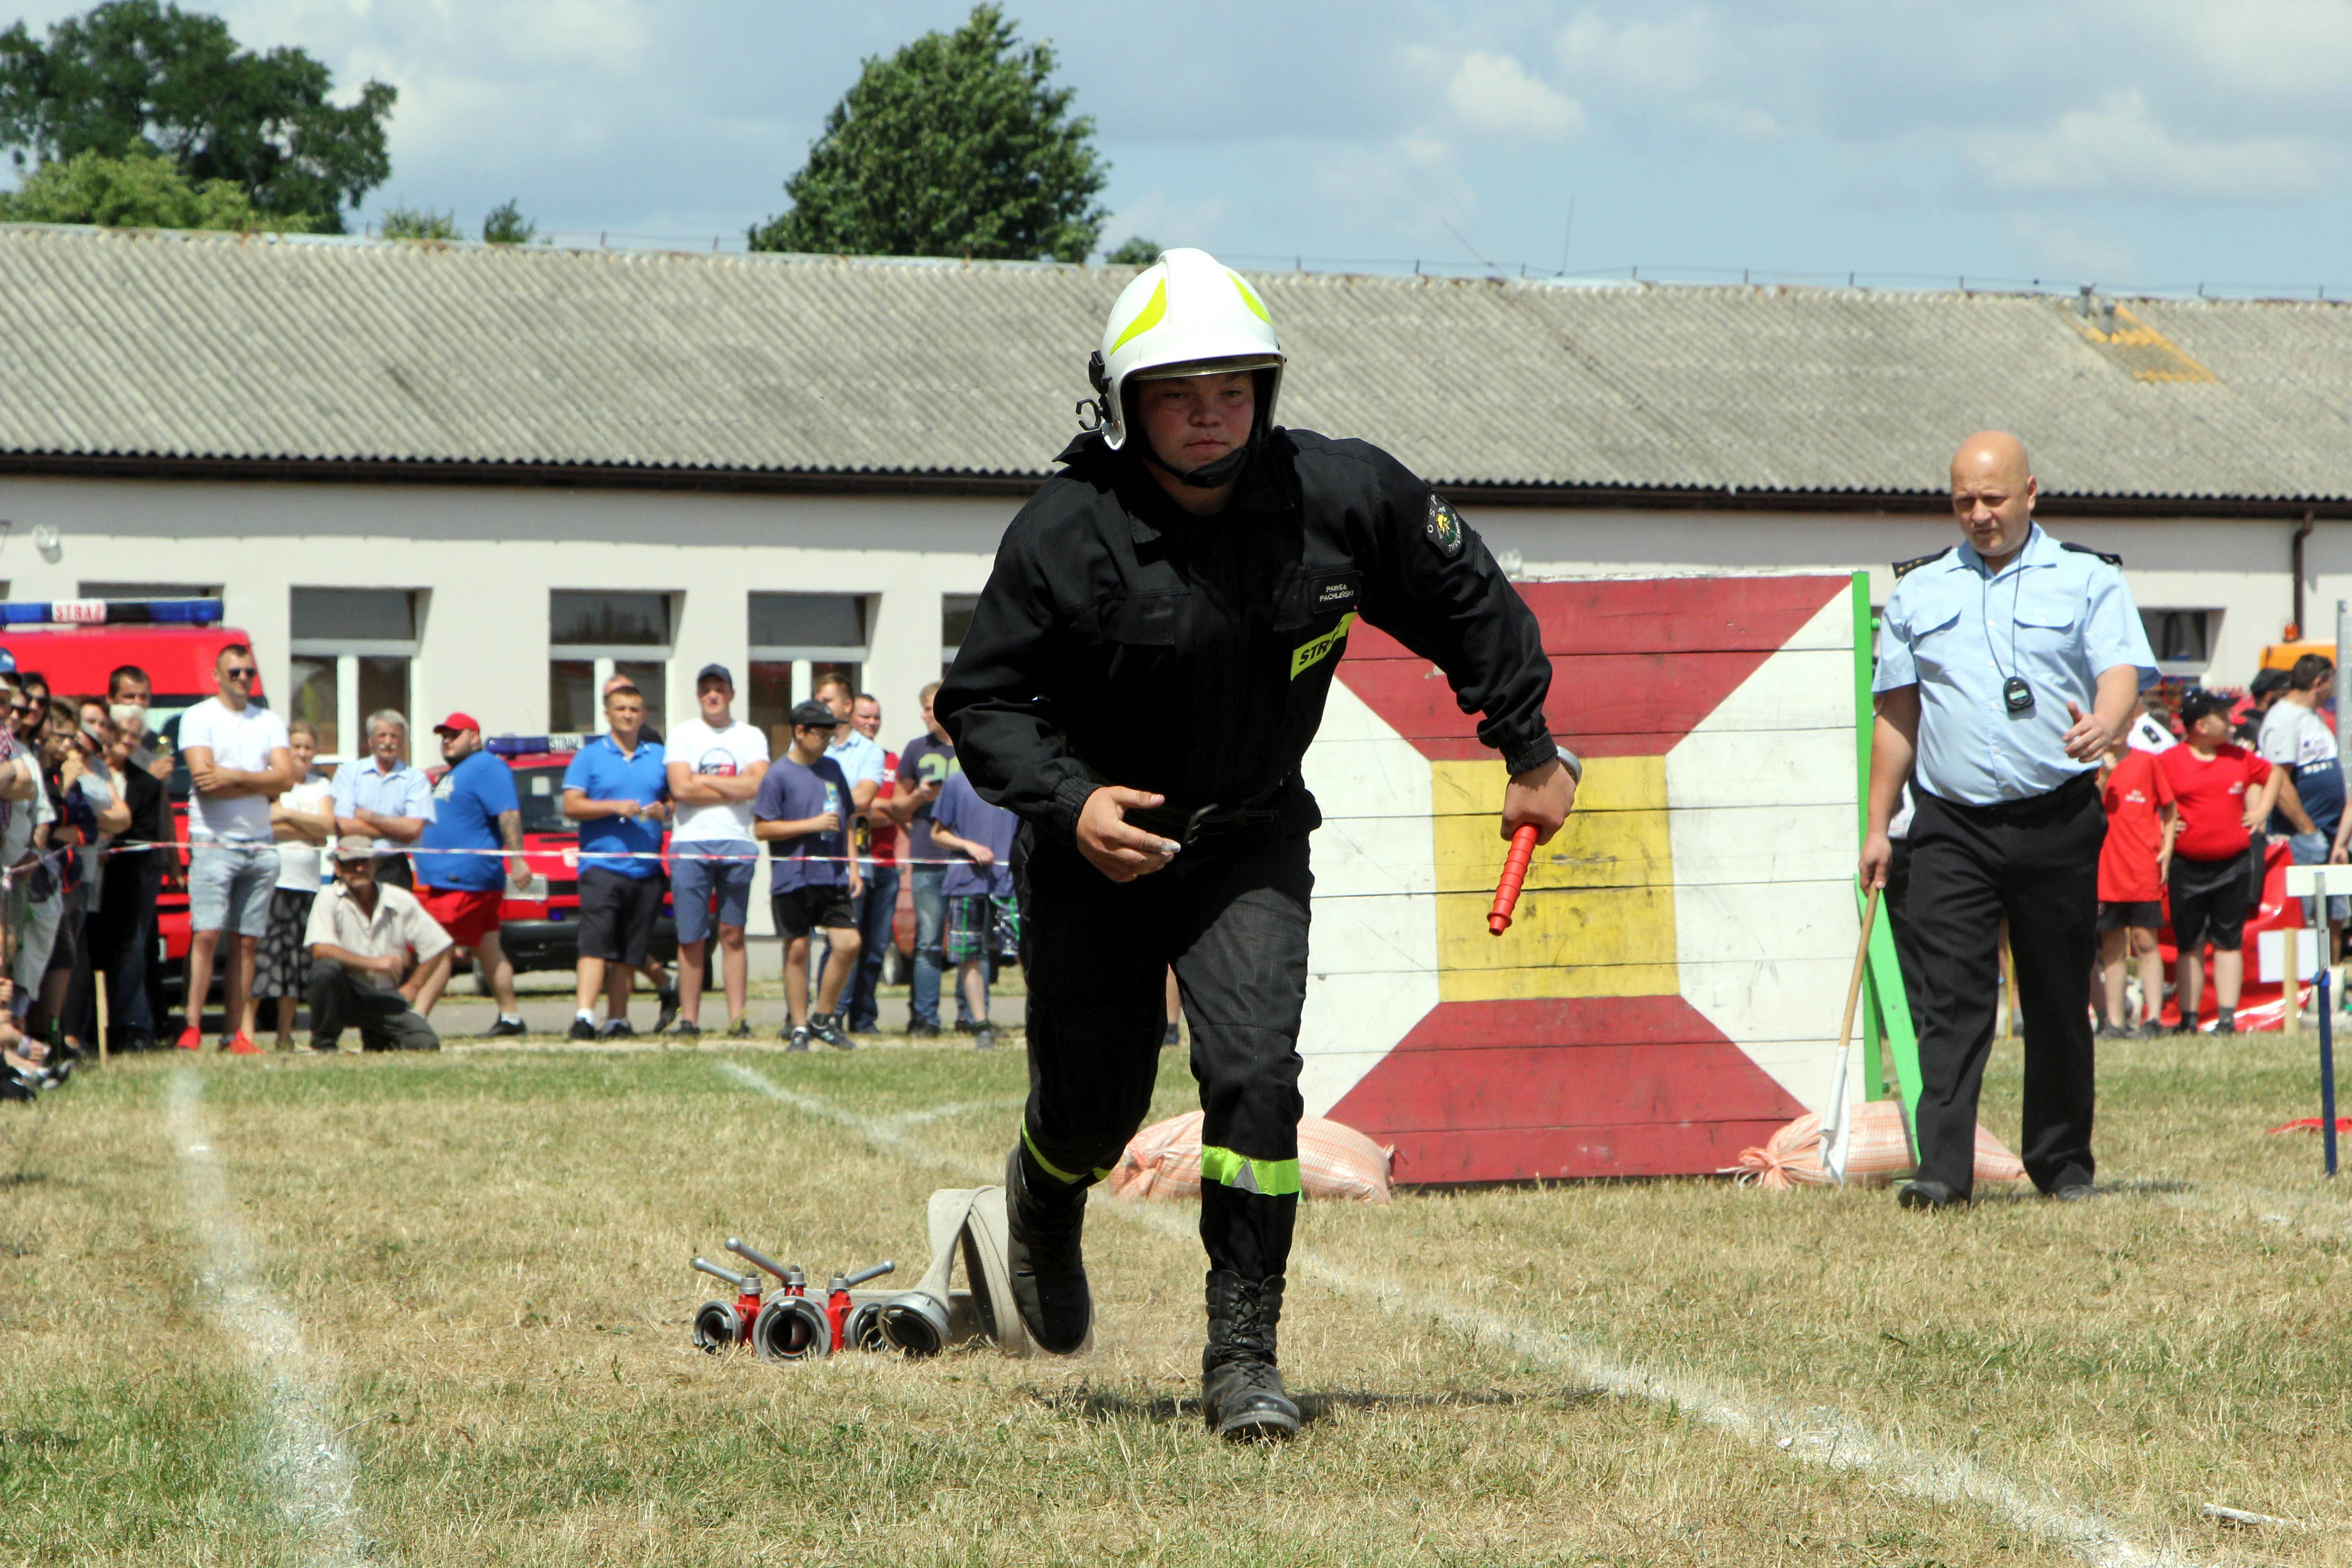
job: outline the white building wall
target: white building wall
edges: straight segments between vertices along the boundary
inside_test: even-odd
[[[1893,589],[1892,563],[1940,550],[1960,539],[1958,524],[1934,516],[1480,508],[1473,501],[1462,510],[1496,551],[1517,550],[1533,577],[1741,570],[1870,570],[1874,603],[1883,604]],[[2221,612],[2205,680],[2215,685],[2242,686],[2252,678],[2264,645],[2277,641],[2293,613],[2292,521],[2153,518],[2142,519],[2056,519],[2049,526],[2054,536],[2124,557],[2126,580],[2142,609],[2205,609]],[[2336,599],[2352,599],[2352,523],[2320,522],[2305,547],[2307,637],[2332,641]]]
[[[693,673],[713,660],[736,671],[740,711],[748,700],[748,595],[753,592],[856,593],[877,598],[865,683],[884,703],[883,738],[894,751],[921,730],[916,693],[940,672],[941,596],[979,592],[1016,502],[1008,499],[814,497],[520,488],[122,480],[0,477],[0,576],[15,599],[71,598],[89,580],[223,582],[227,621],[251,633],[274,701],[289,691],[290,590],[295,587],[404,587],[425,593],[411,696],[420,727],[457,708],[477,715],[490,731],[542,732],[548,725],[549,595],[553,589],[660,590],[678,596],[665,704],[674,721],[693,710]],[[28,538],[42,524],[58,531],[58,559],[47,561]]]

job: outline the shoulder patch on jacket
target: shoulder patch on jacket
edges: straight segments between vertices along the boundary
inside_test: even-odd
[[[1457,512],[1440,496],[1432,491],[1428,502],[1425,532],[1427,538],[1439,553],[1450,561],[1460,554],[1464,541],[1463,523]]]
[[[1916,558],[1895,563],[1892,569],[1897,581],[1917,568],[1951,554],[1956,546],[1948,546],[1943,550]]]
[[[2063,550],[2094,556],[2112,566],[2118,568],[2123,566],[2123,559],[2119,553],[2102,552],[2083,544],[2070,542],[2062,542],[2060,546]]]

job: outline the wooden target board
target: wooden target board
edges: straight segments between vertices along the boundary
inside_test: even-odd
[[[1307,1107],[1394,1146],[1397,1181],[1423,1184],[1711,1173],[1825,1098],[1858,928],[1853,886],[1857,799],[1854,616],[1848,576],[1763,576],[1601,580],[1522,584],[1554,668],[1549,717],[1587,768],[1570,824],[1535,857],[1511,931],[1493,938],[1485,921],[1506,847],[1497,831],[1507,773],[1435,666],[1360,623],[1353,634],[1304,774],[1321,805],[1302,1087]]]

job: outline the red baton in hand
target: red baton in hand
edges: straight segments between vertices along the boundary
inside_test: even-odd
[[[1488,920],[1490,935],[1500,936],[1510,927],[1516,904],[1528,872],[1537,840],[1538,827],[1530,824],[1518,828],[1513,836]]]

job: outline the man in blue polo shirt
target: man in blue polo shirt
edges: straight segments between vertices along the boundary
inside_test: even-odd
[[[643,969],[655,977],[664,1013],[657,1029],[676,1012],[676,995],[657,969],[648,968],[650,944],[666,890],[659,855],[669,812],[665,749],[641,738],[646,703],[634,685],[609,689],[604,700],[608,732],[585,743],[565,770],[562,815],[580,824],[578,1009],[569,1035],[573,1040],[597,1037],[593,1008],[599,990],[606,995],[606,1038],[634,1034],[626,1016],[633,970]]]
[[[429,916],[471,953],[478,973],[487,974],[499,1016],[487,1034],[492,1037],[520,1036],[526,1031],[516,1003],[513,967],[500,948],[500,923],[506,887],[526,888],[533,875],[523,853],[519,800],[510,768],[503,758],[485,751],[478,720],[457,711],[435,727],[447,768],[433,788],[434,816],[415,843],[415,896]],[[428,977],[414,999],[415,1011],[428,1017],[446,982],[445,968]]]

